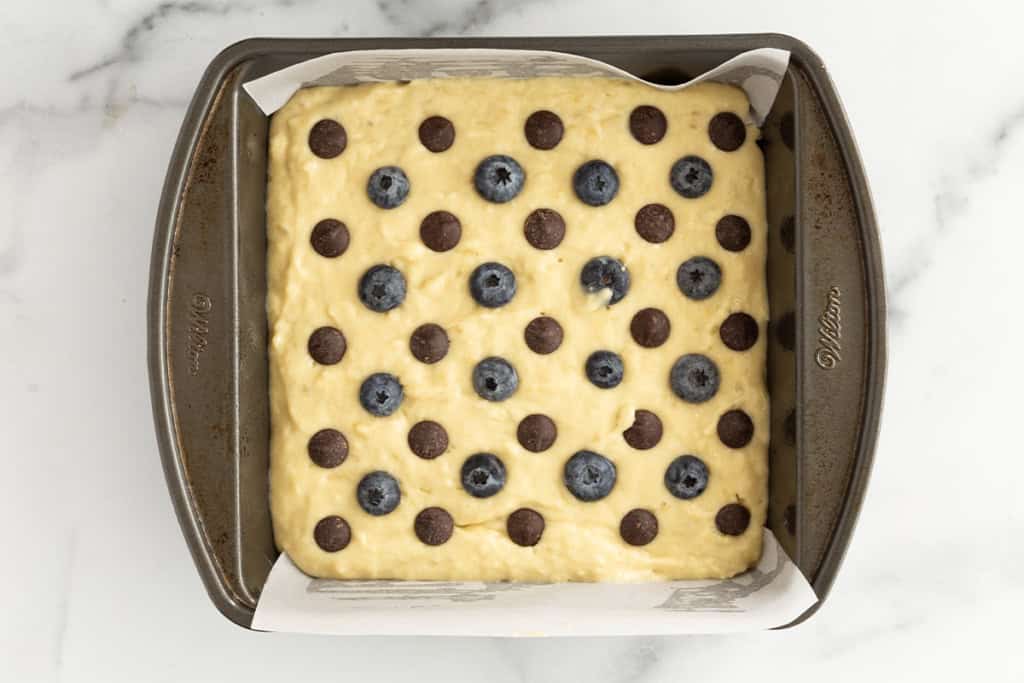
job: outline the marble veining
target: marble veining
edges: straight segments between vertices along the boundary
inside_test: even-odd
[[[1017,312],[1024,245],[1019,196],[1024,179],[1024,115],[1017,85],[1024,79],[1023,8],[990,0],[971,4],[869,0],[857,3],[765,2],[509,0],[309,0],[303,1],[9,0],[0,9],[0,57],[6,69],[0,91],[0,286],[0,449],[6,468],[0,487],[6,554],[0,574],[0,671],[14,681],[338,680],[503,681],[730,681],[784,677],[789,681],[944,680],[1024,680],[1024,653],[1018,643],[1024,557],[1024,466],[1017,434],[1024,320]],[[539,640],[372,638],[346,639],[244,633],[218,615],[205,596],[174,519],[155,450],[145,365],[145,296],[153,221],[169,154],[192,91],[210,59],[225,46],[249,36],[502,35],[705,33],[779,31],[799,36],[819,52],[835,80],[860,145],[877,207],[891,296],[890,366],[883,426],[872,482],[855,537],[827,606],[797,630],[724,636]]]

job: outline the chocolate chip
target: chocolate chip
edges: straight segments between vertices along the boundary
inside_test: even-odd
[[[416,328],[410,338],[410,351],[417,360],[427,364],[433,364],[443,359],[449,350],[449,339],[444,329],[438,325],[431,323],[426,323]]]
[[[551,447],[557,438],[557,427],[553,420],[546,415],[538,414],[532,414],[523,419],[519,424],[517,430],[517,439],[523,447],[532,452],[542,452]]]
[[[455,128],[450,120],[441,116],[431,116],[424,120],[419,127],[418,133],[421,143],[430,151],[436,153],[443,152],[452,146],[455,138]]]
[[[786,443],[792,446],[796,446],[796,418],[795,407],[787,415],[784,421],[783,430]]]
[[[545,521],[542,515],[534,510],[527,508],[520,508],[509,515],[506,526],[509,537],[517,545],[526,547],[535,546],[541,539],[545,526]]]
[[[759,334],[758,324],[749,314],[738,312],[729,315],[720,327],[719,332],[721,340],[728,348],[738,351],[744,351],[750,349],[757,341]]]
[[[444,453],[448,447],[449,443],[447,431],[437,422],[428,420],[419,422],[412,427],[408,434],[408,444],[413,453],[422,459],[433,459]]]
[[[751,230],[748,222],[742,217],[735,215],[726,215],[717,222],[715,231],[717,240],[722,247],[728,251],[737,252],[741,251],[747,247],[751,240]]]
[[[794,113],[790,111],[783,114],[780,119],[779,126],[780,136],[783,142],[790,150],[794,149],[795,137]]]
[[[651,145],[660,141],[664,136],[667,130],[667,119],[661,110],[654,106],[642,105],[632,110],[629,119],[629,129],[634,138],[642,144]]]
[[[724,506],[717,513],[715,519],[716,526],[720,532],[727,535],[736,536],[740,535],[748,528],[751,518],[750,512],[744,505],[736,503],[732,503]]]
[[[794,216],[787,216],[781,224],[779,233],[781,242],[786,250],[791,253],[795,253],[795,220]]]
[[[537,354],[550,354],[559,348],[563,339],[563,330],[559,323],[551,317],[542,316],[532,320],[525,329],[525,340],[528,347]]]
[[[735,409],[725,412],[720,418],[717,425],[717,432],[720,440],[728,447],[736,449],[744,447],[751,441],[754,431],[754,425],[750,417],[742,410]]]
[[[310,335],[307,346],[310,355],[314,361],[323,365],[332,365],[338,363],[343,357],[347,348],[346,340],[344,336],[338,329],[325,326],[317,329]]]
[[[461,237],[461,223],[456,216],[446,211],[434,211],[426,216],[421,223],[420,230],[420,238],[426,246],[436,252],[444,252],[456,247]]]
[[[784,509],[783,518],[784,525],[787,531],[791,536],[795,536],[796,526],[796,509],[794,504],[790,504]]]
[[[447,511],[439,507],[429,507],[418,513],[414,521],[414,531],[418,539],[425,544],[432,546],[438,546],[443,544],[451,538],[454,527],[454,520]]]
[[[314,539],[318,546],[326,552],[336,552],[345,548],[351,540],[351,531],[347,522],[340,516],[333,515],[322,518],[316,525],[314,531]]]
[[[330,119],[322,119],[311,128],[308,138],[308,144],[312,152],[317,156],[326,159],[334,158],[342,153],[347,145],[347,135],[343,126],[337,121]]]
[[[742,120],[736,114],[729,112],[722,112],[715,115],[711,120],[708,127],[708,134],[713,144],[720,149],[728,152],[733,151],[741,147],[746,137],[746,128]]]
[[[322,256],[329,258],[334,258],[344,253],[349,245],[350,239],[349,231],[344,223],[335,219],[328,218],[320,221],[314,226],[310,240],[313,249]]]
[[[529,144],[536,149],[549,150],[557,146],[563,137],[564,129],[562,121],[558,115],[550,111],[540,110],[531,114],[527,119],[524,126],[524,133]]]
[[[669,336],[671,328],[671,324],[667,314],[656,308],[645,308],[636,313],[632,319],[630,326],[630,332],[636,343],[645,348],[655,348],[665,343]]]
[[[310,459],[317,465],[323,468],[331,468],[336,467],[343,463],[347,456],[349,447],[346,437],[339,431],[329,428],[325,428],[315,433],[308,442],[307,449]]]
[[[795,351],[795,313],[791,311],[786,313],[774,323],[776,339],[783,348],[789,351]]]
[[[653,412],[639,408],[635,413],[633,425],[623,432],[623,436],[629,446],[638,450],[647,450],[652,448],[660,442],[663,434],[663,427],[660,418]]]
[[[649,511],[642,509],[633,509],[622,518],[620,525],[620,536],[629,544],[635,546],[642,546],[648,544],[657,536],[659,528],[657,517]]]
[[[652,243],[663,243],[673,235],[675,227],[674,215],[669,208],[661,204],[654,203],[643,206],[635,215],[634,223],[637,233],[645,240]]]
[[[524,224],[524,234],[529,244],[538,249],[547,250],[556,248],[563,240],[565,233],[565,224],[563,218],[558,212],[551,209],[542,208],[532,211],[527,217]]]

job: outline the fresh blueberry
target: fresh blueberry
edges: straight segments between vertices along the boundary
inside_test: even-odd
[[[380,516],[390,513],[400,504],[401,494],[398,482],[392,475],[382,471],[375,471],[368,474],[361,479],[357,487],[357,500],[362,509],[371,515]]]
[[[361,278],[359,284],[359,296],[364,305],[371,310],[378,312],[385,312],[396,308],[403,302],[406,295],[406,280],[400,271],[391,266],[380,264],[369,268]]]
[[[608,495],[614,486],[617,474],[614,463],[602,455],[586,450],[582,450],[575,453],[565,464],[563,476],[564,483],[571,493],[578,499],[585,502],[596,501]]]
[[[580,279],[582,285],[587,292],[594,293],[607,288],[613,293],[608,305],[613,305],[624,298],[628,292],[630,285],[630,274],[622,262],[609,256],[601,256],[590,259],[584,266],[581,272]]]
[[[490,308],[497,308],[509,303],[516,293],[516,275],[507,267],[497,262],[487,262],[477,267],[472,273],[469,280],[470,292],[473,298],[481,305]]]
[[[383,372],[370,375],[361,385],[359,395],[361,405],[371,414],[380,417],[388,416],[395,412],[403,401],[404,395],[403,388],[396,376]]]
[[[573,175],[573,187],[576,194],[581,201],[590,206],[603,206],[612,201],[617,193],[619,186],[619,180],[616,172],[613,167],[603,160],[591,160],[580,166]]]
[[[718,367],[709,357],[699,354],[687,354],[679,358],[673,366],[670,373],[670,386],[674,393],[683,400],[692,403],[701,403],[710,399],[715,395],[719,387],[720,380]]]
[[[501,460],[493,454],[487,453],[477,453],[466,459],[461,469],[461,481],[464,489],[471,495],[478,498],[486,498],[492,496],[502,489],[506,481],[506,470]]]
[[[370,199],[375,205],[383,209],[393,209],[402,204],[408,196],[410,189],[410,181],[402,169],[396,166],[385,166],[377,169],[370,175],[367,185],[367,192]]]
[[[703,300],[713,295],[718,289],[721,283],[721,270],[716,262],[706,257],[698,256],[689,259],[681,264],[676,273],[677,284],[681,292],[690,299]]]
[[[624,366],[621,357],[615,353],[604,349],[593,353],[589,356],[585,364],[586,374],[589,380],[596,386],[603,389],[613,388],[621,383],[624,373]]]
[[[517,390],[519,379],[515,369],[507,360],[497,357],[488,357],[478,363],[474,368],[472,379],[474,388],[478,395],[489,401],[502,401],[508,398]]]
[[[522,189],[525,183],[525,172],[516,160],[506,155],[493,155],[485,158],[478,164],[474,176],[474,183],[478,192],[485,200],[496,203],[505,203],[516,197]]]
[[[681,158],[674,163],[671,169],[669,178],[671,186],[682,196],[690,199],[697,198],[705,194],[710,190],[713,180],[713,173],[709,164],[701,157],[690,155]]]
[[[707,467],[702,460],[692,455],[682,455],[675,459],[666,470],[664,478],[664,483],[669,492],[676,497],[685,500],[695,498],[707,488],[709,475]]]

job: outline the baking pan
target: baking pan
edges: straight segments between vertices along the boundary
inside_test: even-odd
[[[267,365],[265,192],[268,121],[240,86],[244,82],[298,62],[332,52],[363,49],[460,47],[558,50],[601,60],[656,82],[682,82],[748,49],[771,46],[791,51],[791,61],[778,100],[762,131],[768,181],[770,338],[767,379],[772,407],[771,471],[768,524],[813,587],[820,601],[793,624],[810,616],[827,596],[846,550],[864,496],[877,435],[886,362],[884,285],[875,218],[860,158],[838,97],[820,59],[802,42],[781,34],[750,35],[540,38],[384,39],[251,39],[233,45],[213,59],[196,90],[173,151],[156,220],[148,297],[148,360],[155,425],[165,476],[180,524],[210,598],[227,619],[247,628],[275,556],[268,502],[269,426]]]

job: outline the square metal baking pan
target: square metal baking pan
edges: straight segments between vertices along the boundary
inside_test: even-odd
[[[233,622],[249,628],[258,598],[276,556],[268,503],[269,429],[267,355],[265,198],[268,120],[241,87],[244,82],[298,62],[332,52],[363,49],[465,47],[556,50],[602,60],[655,82],[681,82],[751,48],[772,47],[790,50],[791,59],[779,98],[762,131],[768,183],[769,254],[768,273],[770,307],[768,381],[772,407],[771,472],[768,524],[814,588],[820,602],[794,623],[807,618],[825,599],[847,547],[863,499],[876,441],[886,363],[884,282],[874,213],[861,162],[839,99],[820,59],[802,42],[781,34],[756,35],[418,39],[249,39],[225,49],[208,67],[189,107],[170,161],[155,227],[148,301],[148,358],[155,425],[164,470],[179,521],[207,591],[218,609]]]

